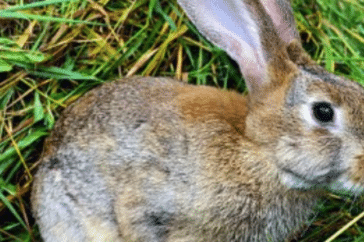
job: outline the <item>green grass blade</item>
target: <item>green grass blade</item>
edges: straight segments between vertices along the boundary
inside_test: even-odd
[[[15,12],[4,10],[0,10],[0,17],[3,18],[9,18],[22,19],[29,20],[46,21],[63,23],[82,24],[92,25],[101,26],[106,26],[105,24],[101,23],[92,22],[80,20],[75,20],[71,19],[61,18],[49,16],[43,16],[39,15],[16,12]]]

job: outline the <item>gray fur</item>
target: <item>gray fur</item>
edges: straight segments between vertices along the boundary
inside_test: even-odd
[[[93,90],[66,109],[56,124],[52,134],[46,141],[41,164],[35,178],[32,194],[33,213],[45,242],[72,241],[207,242],[280,242],[294,237],[308,219],[318,198],[327,190],[358,195],[364,191],[364,135],[363,88],[350,81],[328,73],[313,63],[303,50],[292,22],[292,10],[286,0],[252,1],[231,0],[199,1],[178,0],[200,31],[236,59],[247,78],[250,93],[246,98],[234,92],[189,85],[167,78],[134,77],[105,84]],[[320,122],[313,113],[313,104],[324,101],[330,104],[335,114],[330,122]],[[239,36],[228,43],[223,42],[232,36]],[[246,47],[249,51],[241,52]]]

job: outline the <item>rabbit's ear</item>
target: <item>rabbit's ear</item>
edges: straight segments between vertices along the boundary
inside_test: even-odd
[[[216,45],[223,49],[238,63],[247,84],[249,91],[252,93],[272,81],[271,75],[270,71],[276,71],[280,72],[278,76],[286,75],[280,71],[293,68],[285,68],[282,64],[289,60],[286,50],[287,43],[292,39],[298,36],[294,27],[290,27],[293,23],[292,11],[287,0],[260,0],[265,3],[262,3],[257,0],[178,0],[178,2],[201,33],[209,40]],[[273,64],[273,68],[269,67],[272,65],[271,60],[276,58],[278,54],[280,63]],[[288,18],[291,21],[285,22]]]
[[[296,24],[290,2],[289,0],[261,0],[263,6],[266,12],[271,18],[279,36],[286,44],[290,43],[294,40],[298,40],[300,43],[300,37],[298,32],[296,28]]]

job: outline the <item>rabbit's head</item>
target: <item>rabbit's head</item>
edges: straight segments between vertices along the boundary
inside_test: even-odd
[[[364,187],[364,108],[364,91],[361,86],[349,80],[330,74],[311,60],[302,48],[299,36],[296,28],[289,0],[201,0],[197,1],[185,0],[177,0],[200,32],[210,41],[224,50],[237,62],[244,77],[249,91],[248,99],[249,111],[246,119],[245,136],[265,150],[275,163],[281,182],[289,188],[304,189],[322,188],[339,192],[358,194],[362,192]]]

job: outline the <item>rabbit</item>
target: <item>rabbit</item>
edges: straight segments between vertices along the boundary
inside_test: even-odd
[[[245,79],[248,90],[248,95],[212,87],[191,85],[171,78],[131,77],[104,84],[92,90],[66,109],[57,122],[51,135],[46,141],[39,168],[35,176],[31,197],[33,213],[44,242],[78,241],[163,242],[241,242],[268,241],[279,242],[291,239],[308,220],[318,199],[330,191],[355,196],[363,194],[364,182],[364,90],[359,84],[327,72],[313,61],[303,50],[288,0],[177,0],[180,5],[203,36],[229,54],[237,63]]]

